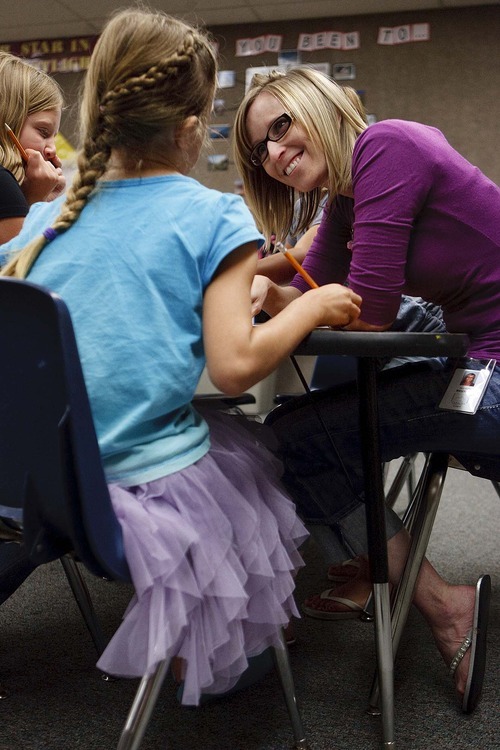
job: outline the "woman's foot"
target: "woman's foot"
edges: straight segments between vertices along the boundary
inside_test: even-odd
[[[450,586],[446,604],[440,608],[439,623],[429,621],[436,644],[455,682],[456,690],[462,701],[462,709],[468,713],[473,711],[480,697],[484,673],[486,652],[486,636],[491,586],[489,576],[482,576],[476,586]]]
[[[327,577],[330,581],[338,583],[343,583],[353,579],[359,575],[362,563],[361,558],[352,558],[354,559],[347,560],[338,565],[329,565],[327,572]]]
[[[371,583],[360,575],[347,583],[311,596],[306,599],[303,605],[303,612],[309,616],[321,619],[328,619],[335,620],[360,618],[364,611],[372,591]]]

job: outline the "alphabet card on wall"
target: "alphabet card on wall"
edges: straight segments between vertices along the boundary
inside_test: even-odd
[[[430,41],[430,23],[419,23],[417,24],[410,24],[393,27],[379,27],[377,43],[381,45],[393,45],[421,41]]]

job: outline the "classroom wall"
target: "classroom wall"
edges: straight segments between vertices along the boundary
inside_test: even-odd
[[[498,146],[498,133],[500,118],[500,6],[489,5],[441,10],[410,12],[214,27],[210,29],[219,44],[221,70],[235,70],[237,84],[232,88],[220,89],[217,95],[226,101],[226,111],[213,117],[214,124],[231,124],[237,107],[244,93],[245,70],[250,67],[278,65],[277,53],[258,56],[235,57],[236,41],[243,38],[252,38],[265,34],[283,34],[282,49],[296,49],[299,33],[313,33],[330,30],[344,32],[359,31],[361,48],[350,51],[328,50],[302,53],[302,63],[354,63],[357,78],[344,82],[361,91],[367,111],[379,120],[395,117],[420,121],[440,128],[454,147],[496,182],[500,184],[500,150]],[[384,46],[377,43],[378,28],[425,22],[430,23],[430,41]],[[56,74],[68,104],[63,116],[62,131],[76,146],[78,89],[83,74]],[[194,175],[207,185],[232,192],[237,175],[231,162],[227,171],[210,171],[205,153],[200,160]],[[231,155],[231,141],[211,140],[208,153]]]
[[[237,27],[220,27],[212,29],[220,45],[221,69],[235,69],[237,82],[234,89],[223,89],[218,91],[227,101],[229,111],[213,118],[216,123],[231,122],[234,110],[244,94],[245,68],[277,64],[277,54],[235,58],[236,39],[253,38],[262,34],[283,34],[282,49],[296,49],[299,34],[334,30],[344,32],[359,31],[361,44],[359,49],[350,51],[327,50],[302,53],[302,63],[354,63],[357,77],[344,83],[364,92],[363,97],[367,112],[375,115],[377,119],[398,118],[420,121],[440,128],[454,147],[496,182],[500,184],[500,151],[498,141],[500,114],[500,6],[481,6],[469,8],[374,15],[247,25]],[[378,29],[382,26],[390,27],[423,22],[430,23],[430,41],[387,46],[377,44]],[[237,176],[231,164],[228,173],[215,173],[208,170],[205,160],[200,160],[196,174],[203,182],[230,191]],[[211,146],[215,154],[230,151],[229,144],[212,141]]]

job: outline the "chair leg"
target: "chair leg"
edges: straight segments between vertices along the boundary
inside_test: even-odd
[[[392,624],[392,649],[395,657],[413,598],[414,588],[422,562],[425,556],[442,492],[448,465],[448,454],[435,453],[428,456],[416,491],[416,497],[412,504],[407,521],[407,527],[412,538],[409,553],[401,579],[394,596],[391,618]],[[369,712],[374,715],[378,714],[379,694],[377,674],[375,675],[369,699]]]
[[[381,716],[382,724],[383,748],[395,748],[394,701],[394,682],[393,678],[394,668],[394,662],[393,645],[391,635],[391,628],[389,583],[373,583],[373,600],[375,619],[375,639],[377,659],[377,675],[381,675],[381,680],[376,683],[382,685],[380,692],[380,703],[383,708],[377,712]]]
[[[498,495],[500,498],[500,482],[492,480],[492,484]]]
[[[117,750],[138,750],[164,680],[168,666],[168,660],[159,664],[155,672],[150,676],[143,677],[137,691],[118,744]],[[294,747],[298,750],[307,750],[307,743],[300,715],[297,707],[293,679],[286,644],[281,633],[282,647],[273,649],[276,665],[292,725],[295,743]]]
[[[386,504],[392,508],[399,496],[406,482],[409,488],[410,497],[412,496],[413,476],[414,465],[417,454],[411,454],[404,457],[401,462],[389,489],[386,491]]]
[[[102,654],[108,642],[108,638],[104,634],[94,608],[88,588],[77,564],[73,558],[68,555],[60,558],[63,568],[77,603],[86,625],[89,631],[99,656]]]
[[[307,750],[308,746],[300,714],[297,705],[293,678],[288,651],[282,632],[280,636],[282,643],[280,648],[274,648],[273,651],[276,667],[280,680],[292,727],[295,742],[294,747],[298,750]]]
[[[146,728],[152,713],[165,677],[168,669],[169,661],[166,660],[159,663],[154,673],[148,676],[144,676],[141,681],[137,690],[116,750],[138,750],[142,741]]]

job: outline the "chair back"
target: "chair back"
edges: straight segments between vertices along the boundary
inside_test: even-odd
[[[8,522],[22,525],[25,547],[32,563],[43,564],[71,552],[94,574],[115,580],[130,581],[130,576],[124,554],[121,529],[112,507],[104,475],[92,416],[69,312],[62,298],[46,289],[23,280],[0,277],[0,517]]]

